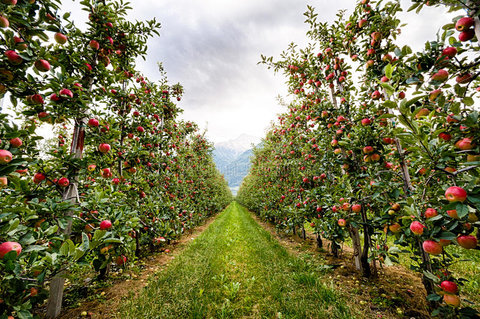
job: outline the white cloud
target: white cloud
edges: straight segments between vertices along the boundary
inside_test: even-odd
[[[208,121],[208,137],[215,142],[233,138],[243,133],[263,136],[270,122],[276,119],[276,114],[284,110],[276,103],[276,95],[286,95],[285,80],[281,74],[276,76],[264,66],[257,66],[261,54],[277,57],[293,41],[301,46],[305,44],[307,27],[304,23],[307,4],[315,6],[319,15],[318,20],[331,22],[339,9],[348,9],[351,13],[355,0],[320,0],[316,1],[296,0],[204,0],[200,1],[188,0],[157,0],[143,1],[133,0],[132,2],[133,11],[129,12],[129,19],[145,20],[155,18],[162,24],[161,36],[150,40],[147,62],[139,61],[139,68],[152,79],[156,79],[158,75],[156,63],[161,60],[171,83],[181,82],[185,88],[185,95],[179,106],[185,110],[182,118],[195,121],[204,129]],[[431,38],[442,25],[450,21],[451,17],[446,15],[444,9],[427,8],[419,15],[403,12],[399,18],[410,25],[404,27],[398,43],[412,45],[415,50],[421,50],[426,39]],[[64,1],[64,7],[74,11],[72,16],[76,19],[80,16],[78,3],[71,5]],[[406,10],[411,2],[407,0],[402,0],[402,5]],[[85,14],[81,12],[83,22]]]

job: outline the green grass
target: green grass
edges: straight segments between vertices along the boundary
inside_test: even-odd
[[[174,260],[165,271],[151,278],[147,288],[136,298],[129,298],[119,310],[118,318],[350,318],[355,318],[346,306],[348,302],[320,281],[323,266],[311,262],[303,256],[292,256],[268,233],[258,225],[244,208],[234,201],[203,234],[196,239],[180,254]]]

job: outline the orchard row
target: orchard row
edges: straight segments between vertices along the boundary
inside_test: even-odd
[[[57,317],[61,309],[65,277],[80,265],[91,267],[101,278],[105,278],[113,267],[122,267],[151,250],[156,250],[225,207],[231,200],[231,194],[224,179],[216,169],[211,156],[212,146],[199,131],[195,124],[178,120],[177,116],[181,111],[175,104],[183,96],[180,84],[169,85],[160,64],[161,81],[151,82],[136,69],[135,60],[146,56],[147,40],[158,33],[159,25],[156,21],[132,22],[127,19],[129,7],[122,0],[82,1],[81,5],[88,14],[86,31],[76,27],[67,14],[59,16],[59,0],[3,0],[0,4],[0,94],[3,99],[9,99],[15,115],[0,114],[0,312],[0,318],[32,318],[39,307],[47,301],[47,317]],[[53,133],[47,141],[38,135],[38,127],[47,128]]]
[[[356,268],[366,277],[374,276],[378,262],[390,265],[399,260],[400,255],[408,255],[412,261],[412,268],[422,276],[432,314],[447,317],[475,317],[475,312],[461,297],[461,288],[467,279],[455,277],[448,268],[461,259],[449,250],[449,246],[457,245],[465,249],[479,249],[480,225],[480,145],[478,101],[479,73],[480,6],[472,1],[465,5],[455,1],[415,1],[410,9],[420,11],[425,5],[446,6],[453,11],[461,11],[462,15],[452,22],[447,21],[436,39],[426,42],[424,52],[415,52],[408,46],[399,47],[395,42],[403,24],[396,15],[402,10],[398,1],[375,1],[361,0],[349,17],[342,10],[333,24],[319,22],[312,6],[306,13],[310,45],[301,50],[293,43],[278,61],[262,56],[267,66],[286,75],[293,101],[268,132],[261,147],[256,149],[252,168],[242,185],[238,195],[240,202],[283,229],[294,232],[308,222],[317,234],[330,242],[332,253],[337,254],[341,243],[348,238],[352,241]]]

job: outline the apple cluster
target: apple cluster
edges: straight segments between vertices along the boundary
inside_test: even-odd
[[[342,243],[348,238],[352,241],[356,269],[366,277],[376,275],[379,262],[389,266],[398,261],[401,253],[412,258],[413,268],[422,275],[432,312],[454,315],[471,313],[472,309],[461,302],[460,291],[463,280],[448,269],[459,259],[452,246],[478,251],[480,216],[478,177],[480,162],[478,111],[474,106],[478,98],[478,46],[474,37],[454,36],[456,30],[472,33],[475,29],[475,17],[458,18],[444,27],[440,40],[427,42],[423,52],[415,52],[408,46],[399,47],[394,41],[401,31],[396,14],[402,9],[397,3],[378,4],[363,0],[358,3],[350,17],[340,13],[331,25],[319,23],[312,7],[305,14],[311,28],[308,33],[311,44],[302,51],[291,45],[279,61],[264,57],[262,63],[286,75],[293,100],[268,132],[261,147],[256,150],[252,168],[242,185],[238,195],[239,201],[283,230],[305,236],[305,224],[311,224],[319,245],[327,239],[332,254],[337,255]],[[411,7],[419,10],[421,1]]]

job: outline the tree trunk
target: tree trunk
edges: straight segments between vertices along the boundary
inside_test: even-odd
[[[140,230],[136,233],[135,238],[136,247],[135,251],[135,255],[137,258],[140,257],[140,251],[141,253],[140,246],[139,238],[140,234]]]
[[[302,225],[302,236],[305,241],[306,239],[306,233],[303,223]]]
[[[317,248],[322,248],[323,246],[323,244],[320,234],[319,235],[317,232],[316,237]]]
[[[46,318],[55,318],[60,314],[62,305],[64,286],[66,271],[64,270],[57,274],[52,280],[50,286],[49,298],[47,304]],[[83,154],[85,134],[85,127],[87,120],[86,118],[77,118],[75,124],[74,133],[70,152],[74,158],[81,159]],[[79,198],[77,185],[78,181],[78,176],[76,172],[74,178],[63,195],[63,200],[73,203],[78,203],[78,198]],[[73,211],[69,211],[65,214],[68,218],[66,227],[62,231],[68,238],[71,232]]]
[[[334,241],[332,239],[331,244],[331,252],[335,258],[338,258],[338,248],[339,248],[338,244]]]
[[[371,245],[371,240],[369,231],[368,226],[368,221],[365,209],[363,205],[362,206],[361,212],[363,224],[364,238],[364,243],[363,250],[362,252],[360,261],[362,265],[362,269],[363,271],[362,275],[367,278],[371,276],[372,275],[370,267],[370,265],[368,262],[369,248]]]
[[[349,232],[352,239],[353,249],[354,250],[353,255],[355,264],[355,268],[363,273],[363,270],[361,260],[362,253],[360,237],[359,233],[358,228],[351,226],[349,228]]]
[[[418,248],[422,259],[422,267],[431,273],[432,273],[432,268],[430,258],[428,254],[424,251],[421,240],[417,239]],[[427,296],[435,292],[435,287],[433,282],[424,275],[422,273],[422,282],[426,290]],[[433,301],[429,302],[431,308],[434,309],[438,303]]]

